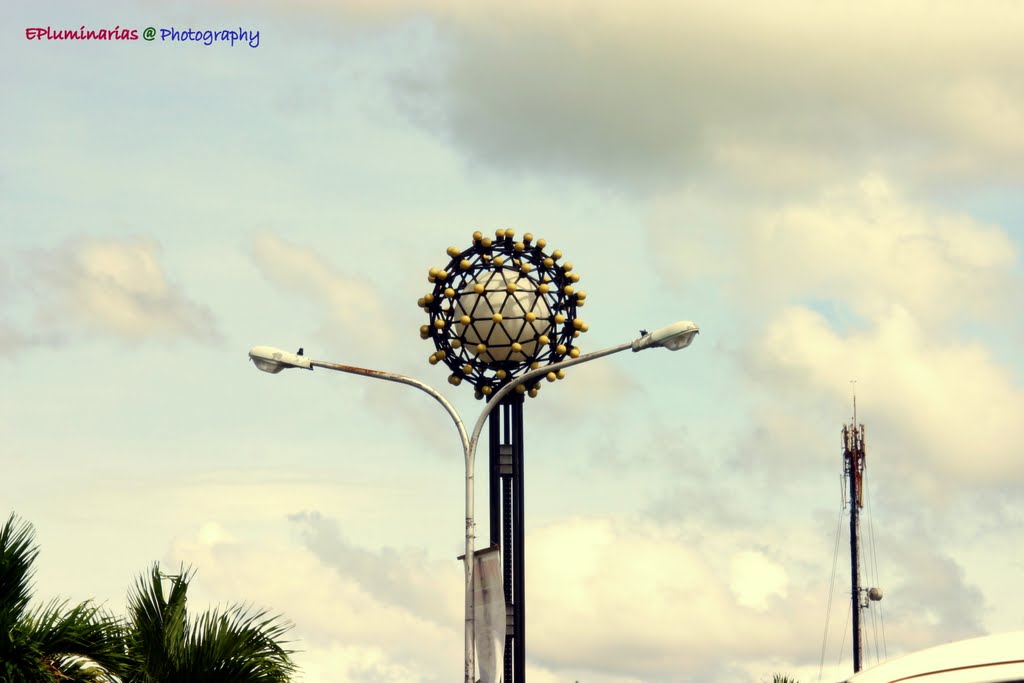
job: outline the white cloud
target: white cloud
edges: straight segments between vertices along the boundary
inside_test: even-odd
[[[781,622],[774,615],[742,605],[730,588],[730,561],[714,552],[714,544],[685,542],[671,527],[658,527],[636,520],[604,520],[592,518],[566,521],[535,531],[530,538],[527,574],[530,609],[531,652],[544,666],[566,670],[586,666],[603,672],[652,680],[673,680],[696,677],[710,680],[727,660],[770,652],[793,654],[809,622],[805,616]],[[787,610],[809,614],[810,601],[796,599]],[[771,600],[773,611],[780,606],[776,597]]]
[[[196,566],[197,572],[190,594],[190,608],[199,611],[208,603],[247,602],[284,616],[296,625],[289,635],[305,680],[356,683],[415,681],[430,683],[450,679],[461,669],[461,622],[457,615],[442,625],[418,613],[415,605],[392,599],[383,599],[367,582],[373,578],[359,573],[352,574],[329,564],[313,551],[271,535],[259,543],[212,540],[201,533],[199,538],[181,538],[172,545],[167,559],[170,567],[182,562]],[[451,580],[444,583],[437,594],[451,594],[461,606],[460,567],[453,566]],[[414,582],[420,577],[415,569],[392,563],[386,557],[379,567],[402,572],[403,578]]]
[[[961,319],[1001,319],[1024,295],[1024,289],[1013,271],[1018,259],[1015,244],[1000,227],[981,223],[965,215],[947,214],[909,201],[883,177],[871,174],[852,187],[842,186],[823,192],[817,199],[754,210],[714,209],[688,195],[658,204],[652,215],[651,239],[671,246],[659,255],[672,279],[710,276],[721,281],[736,302],[748,309],[763,309],[811,299],[836,301],[862,317],[884,315],[893,303],[901,306],[924,324],[951,323]]]
[[[357,338],[373,345],[386,347],[392,343],[392,331],[379,294],[363,279],[343,273],[313,249],[296,245],[271,234],[262,234],[253,241],[252,252],[256,264],[267,279],[276,285],[298,296],[300,301],[308,298],[323,308],[324,317],[330,322],[326,331],[342,339]]]
[[[66,244],[58,250],[37,254],[32,261],[33,275],[41,284],[43,300],[39,308],[39,320],[44,330],[55,330],[65,333],[71,329],[115,336],[127,341],[137,342],[149,339],[169,340],[183,337],[204,340],[216,339],[218,334],[212,314],[206,307],[190,300],[169,280],[159,259],[159,249],[154,241],[143,239],[106,240],[102,239],[81,239]]]
[[[734,344],[740,361],[769,402],[777,395],[817,416],[819,405],[848,406],[852,379],[868,401],[873,442],[888,445],[901,474],[915,485],[938,494],[960,486],[1020,481],[1014,434],[1024,407],[1024,390],[994,353],[1001,341],[1015,336],[1016,314],[1023,296],[1015,244],[1002,229],[962,215],[942,213],[907,200],[882,177],[868,176],[855,186],[828,190],[816,199],[752,211],[703,209],[701,230],[673,230],[691,205],[692,197],[661,205],[653,218],[652,238],[669,244],[661,259],[666,277],[686,281],[706,277],[718,283],[749,318],[743,340]]]
[[[761,610],[767,609],[770,596],[786,597],[788,578],[784,568],[761,553],[752,551],[743,551],[732,557],[730,586],[740,606]]]
[[[797,307],[787,309],[768,327],[756,356],[757,372],[779,373],[816,395],[844,400],[849,394],[849,380],[856,377],[859,387],[869,392],[873,432],[884,434],[883,442],[903,436],[907,450],[890,447],[902,475],[915,480],[939,477],[951,490],[966,485],[1024,482],[1019,463],[1019,423],[1024,411],[1024,389],[1014,383],[1011,375],[997,364],[983,344],[931,336],[902,308],[894,305],[887,314],[878,317],[874,329],[841,336],[817,313]]]

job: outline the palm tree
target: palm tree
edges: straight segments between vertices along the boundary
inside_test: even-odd
[[[54,600],[36,609],[29,610],[33,564],[38,554],[32,526],[12,514],[0,529],[0,680],[13,683],[97,683],[117,680],[111,676],[122,670],[125,659],[120,621],[89,601],[71,607],[66,600]]]
[[[290,656],[293,651],[283,649],[281,638],[292,625],[263,611],[250,612],[244,605],[233,605],[224,610],[208,610],[192,621],[186,613],[186,593],[194,571],[183,569],[176,575],[163,575],[156,563],[148,576],[143,575],[129,596],[127,628],[125,642],[131,664],[124,683],[282,683],[288,681],[295,668]],[[165,595],[165,581],[169,581],[169,593]]]

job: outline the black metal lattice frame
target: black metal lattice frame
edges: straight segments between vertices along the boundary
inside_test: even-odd
[[[589,328],[577,315],[577,308],[583,305],[586,294],[575,287],[579,279],[571,263],[563,261],[561,251],[546,252],[547,242],[527,233],[517,240],[513,230],[498,229],[493,239],[474,232],[472,245],[464,251],[452,246],[447,251],[451,259],[445,268],[429,270],[428,279],[435,287],[418,301],[429,317],[429,324],[421,327],[421,338],[433,340],[436,351],[429,357],[432,364],[443,361],[451,371],[449,382],[456,386],[465,380],[475,387],[477,398],[487,397],[532,367],[549,365],[580,354],[576,339]],[[504,312],[501,320],[522,323],[520,333],[513,339],[501,322],[492,322],[495,312]],[[516,388],[518,392],[535,396],[544,377]],[[480,324],[492,320],[488,335],[480,335]],[[560,372],[546,376],[549,381],[562,378],[564,374]],[[478,344],[483,344],[486,350],[478,351]]]

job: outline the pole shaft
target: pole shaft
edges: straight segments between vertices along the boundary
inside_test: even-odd
[[[523,395],[515,395],[511,401],[511,422],[513,461],[513,529],[514,543],[513,592],[515,597],[514,608],[514,664],[515,672],[513,683],[525,683],[525,654],[526,650],[525,635],[525,526],[523,416]]]
[[[845,458],[849,477],[850,499],[851,591],[852,628],[854,668],[855,674],[861,670],[862,662],[862,645],[860,615],[859,546],[859,513],[860,457],[856,427],[854,423],[847,433]]]

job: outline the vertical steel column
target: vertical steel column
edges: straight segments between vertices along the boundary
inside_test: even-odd
[[[525,683],[525,595],[523,437],[523,407],[524,397],[520,394],[512,394],[504,399],[491,416],[489,426],[491,462],[490,485],[490,526],[492,543],[501,543],[504,588],[509,619],[506,633],[503,683]]]
[[[512,683],[525,683],[525,523],[524,492],[523,395],[518,394],[511,401],[511,420],[513,455],[513,510],[514,566],[513,570],[514,618],[514,659],[515,677]]]

